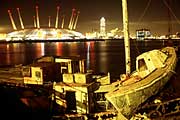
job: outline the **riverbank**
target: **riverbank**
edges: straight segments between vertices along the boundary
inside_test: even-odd
[[[8,41],[4,40],[1,40],[0,43],[31,43],[46,42],[81,42],[96,41],[105,41],[105,39],[65,39],[61,40],[12,40]]]

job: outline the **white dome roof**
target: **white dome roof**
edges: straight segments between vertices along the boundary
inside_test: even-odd
[[[7,34],[7,38],[12,38],[28,40],[44,40],[57,39],[55,40],[62,39],[83,39],[85,38],[84,35],[83,35],[79,32],[74,31],[66,29],[62,29],[48,28],[42,28],[38,29],[32,28],[34,29],[27,29],[16,31],[11,32]]]

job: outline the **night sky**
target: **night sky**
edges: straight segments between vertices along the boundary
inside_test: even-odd
[[[84,33],[86,32],[99,31],[99,21],[101,17],[105,17],[106,21],[106,30],[107,32],[113,29],[117,28],[122,29],[122,9],[121,0],[0,0],[0,32],[8,32],[13,30],[11,24],[7,11],[9,9],[11,10],[16,24],[17,28],[20,29],[20,25],[16,8],[19,7],[24,24],[25,28],[33,26],[33,17],[35,14],[35,5],[38,4],[39,6],[40,26],[48,26],[48,16],[51,16],[52,23],[50,24],[55,24],[56,10],[56,6],[60,4],[60,16],[65,15],[65,28],[67,28],[70,19],[71,13],[71,9],[74,8],[78,11],[80,11],[80,14],[77,27],[77,31]],[[168,33],[168,13],[167,0],[127,0],[128,2],[129,24],[130,34],[134,36],[136,29],[146,28],[151,30],[152,34],[157,35],[162,35]],[[180,20],[179,22],[180,16],[180,0],[170,0],[171,6],[171,12],[172,33],[180,32]]]

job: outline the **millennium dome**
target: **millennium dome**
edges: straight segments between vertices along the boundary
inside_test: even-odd
[[[7,34],[7,38],[5,39],[10,40],[56,40],[63,39],[61,40],[66,39],[83,39],[85,38],[84,35],[79,32],[74,31],[72,30],[64,29],[48,28],[42,28],[38,29],[27,29],[15,31],[11,32]]]
[[[13,29],[13,31],[8,33],[7,32],[6,40],[55,40],[72,39],[84,39],[85,37],[82,33],[75,31],[79,15],[80,12],[78,11],[77,13],[75,9],[72,9],[72,13],[69,22],[68,29],[65,29],[64,26],[64,18],[62,19],[61,28],[57,27],[59,26],[58,20],[59,22],[59,6],[57,6],[57,11],[55,23],[55,26],[52,26],[51,23],[51,18],[49,15],[48,26],[49,27],[40,27],[40,23],[38,10],[38,6],[36,6],[36,14],[37,15],[33,16],[34,20],[34,26],[30,28],[25,28],[23,22],[22,17],[20,13],[20,9],[18,7],[17,10],[19,19],[21,27],[21,28],[22,29],[18,30],[14,21],[13,18],[12,14],[10,10],[8,10],[9,18],[10,18]]]

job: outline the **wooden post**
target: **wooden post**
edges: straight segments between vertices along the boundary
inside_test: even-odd
[[[125,53],[125,58],[126,70],[126,74],[130,74],[131,72],[131,66],[130,53],[130,49],[129,34],[129,28],[128,17],[127,4],[127,0],[122,0],[122,4],[123,18],[123,25],[124,39]]]

